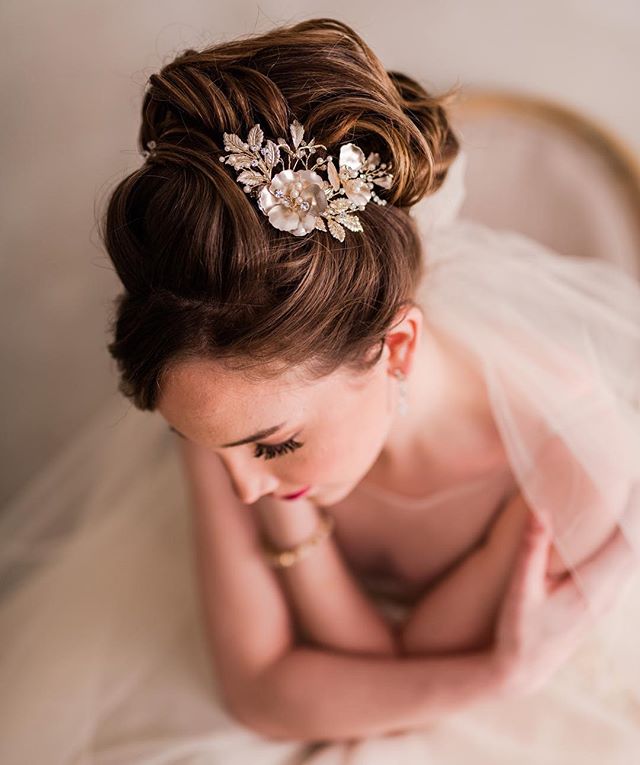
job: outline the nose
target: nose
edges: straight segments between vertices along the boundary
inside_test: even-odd
[[[242,502],[251,505],[263,496],[267,494],[275,493],[279,484],[278,479],[255,465],[247,466],[246,462],[239,461],[233,464],[229,463],[227,469],[235,492]]]

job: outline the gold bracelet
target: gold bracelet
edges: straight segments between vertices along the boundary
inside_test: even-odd
[[[285,568],[293,565],[311,553],[314,547],[321,541],[329,536],[333,529],[335,524],[335,519],[325,508],[319,507],[318,509],[321,516],[319,527],[310,538],[291,548],[283,550],[278,550],[272,546],[270,542],[264,538],[262,540],[265,557],[270,566],[274,568]]]

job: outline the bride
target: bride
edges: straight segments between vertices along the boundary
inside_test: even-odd
[[[143,437],[148,415],[101,469],[113,473],[134,458],[141,495],[125,482],[119,494],[106,492],[59,540],[58,555],[6,592],[0,624],[12,638],[0,678],[13,707],[4,761],[97,762],[191,762],[217,746],[204,710],[217,693],[226,724],[253,734],[262,754],[238,747],[252,763],[279,745],[324,741],[330,750],[360,739],[420,733],[443,761],[496,762],[507,738],[509,757],[548,756],[562,749],[600,761],[604,752],[628,755],[638,746],[636,651],[621,629],[640,601],[636,575],[640,466],[640,287],[613,265],[555,253],[522,236],[456,218],[464,195],[465,149],[446,118],[449,95],[434,97],[404,73],[388,72],[353,29],[334,19],[315,19],[198,51],[187,50],[151,78],[142,109],[143,164],[114,188],[102,225],[105,247],[124,288],[117,302],[109,350],[118,365],[122,397],[163,425]],[[183,713],[169,682],[163,713],[152,684],[145,686],[128,635],[136,635],[138,655],[156,659],[155,681],[179,663],[160,634],[175,634],[201,619],[212,684],[200,706],[201,738],[177,723]],[[65,712],[37,696],[36,667],[60,663],[71,637],[86,647],[96,626],[119,624],[115,653],[96,649],[58,675],[47,670],[44,697],[64,697]],[[185,571],[194,560],[194,611],[137,586],[160,570],[169,592],[182,555]],[[60,603],[64,629],[45,652],[39,610]],[[88,697],[76,692],[87,672],[102,675],[105,693]],[[545,726],[546,715],[560,715],[566,730],[549,729],[532,745],[529,725]],[[37,711],[38,726],[66,731],[28,739],[23,720]],[[81,587],[98,570],[102,610]],[[615,710],[611,703],[611,660],[618,662]],[[573,690],[571,699],[552,696],[563,681]],[[85,712],[87,723],[71,735],[73,716]],[[593,650],[589,673],[578,662],[584,650]],[[588,747],[576,725],[591,725]],[[479,723],[485,732],[484,744],[470,734]],[[117,705],[104,701],[121,683]]]

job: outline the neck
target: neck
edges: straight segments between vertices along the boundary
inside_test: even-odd
[[[439,462],[449,462],[464,457],[465,452],[476,452],[486,444],[489,431],[494,435],[493,422],[484,392],[484,384],[480,376],[452,345],[449,340],[430,327],[423,327],[424,331],[415,352],[412,368],[406,379],[408,414],[404,417],[396,415],[378,459],[379,468],[394,471],[404,465],[415,464],[417,457]]]

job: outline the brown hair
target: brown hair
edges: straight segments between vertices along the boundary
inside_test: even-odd
[[[287,367],[299,367],[314,380],[344,365],[352,371],[368,371],[378,360],[396,311],[410,305],[424,270],[420,238],[408,208],[440,187],[460,147],[443,110],[453,93],[431,97],[419,83],[404,74],[387,70],[354,29],[333,18],[318,18],[205,48],[185,51],[151,77],[143,99],[139,146],[142,152],[152,140],[157,146],[141,167],[120,181],[112,192],[101,226],[101,237],[125,290],[115,301],[114,340],[107,346],[121,373],[119,390],[141,410],[156,408],[163,376],[173,365],[188,358],[210,358],[265,380]],[[236,179],[234,169],[219,161],[225,131],[245,137],[256,122],[268,138],[289,137],[289,125],[296,119],[305,127],[305,141],[313,137],[334,155],[342,143],[355,142],[365,153],[379,152],[381,162],[392,162],[394,176],[390,189],[375,190],[387,206],[371,203],[358,213],[364,232],[347,232],[343,243],[321,230],[299,237],[275,228]]]

